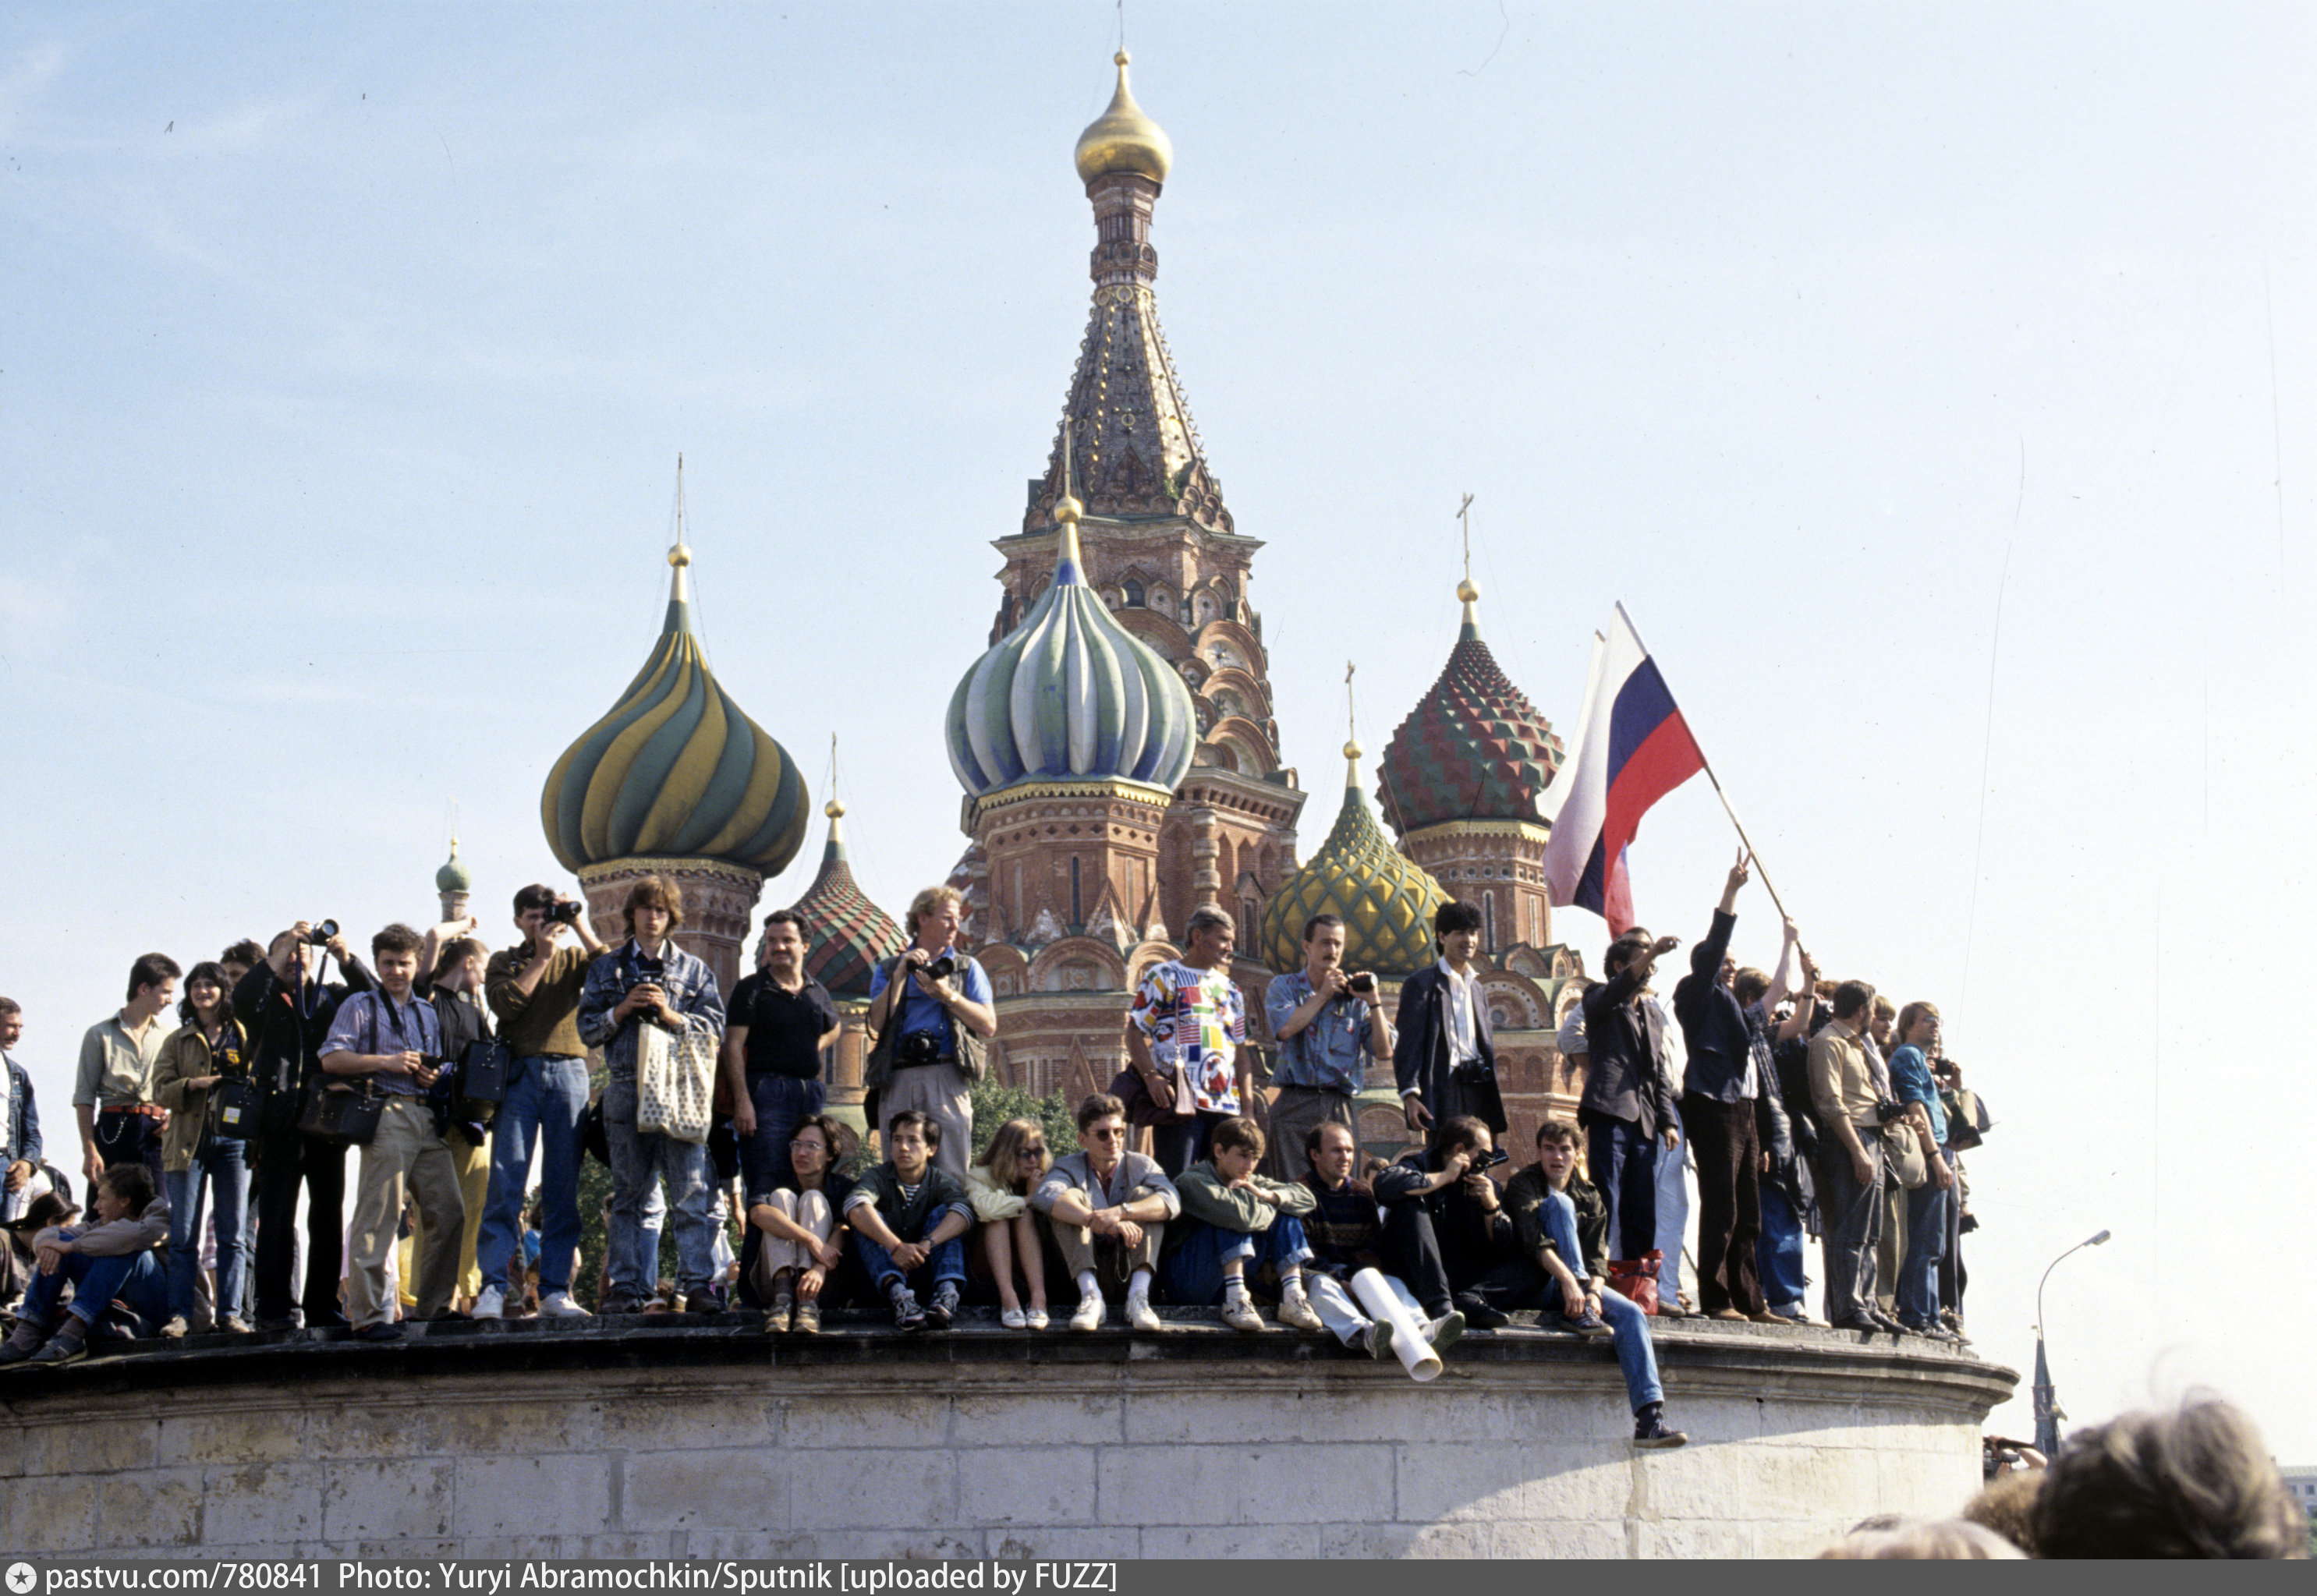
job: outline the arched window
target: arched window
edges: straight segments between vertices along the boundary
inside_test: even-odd
[[[1139,580],[1130,578],[1123,584],[1124,602],[1127,607],[1143,608],[1145,601],[1145,589]]]

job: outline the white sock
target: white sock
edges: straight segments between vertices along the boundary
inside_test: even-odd
[[[1283,1298],[1292,1300],[1302,1297],[1305,1295],[1302,1277],[1299,1271],[1284,1276],[1281,1281]]]
[[[1147,1302],[1150,1294],[1151,1276],[1149,1271],[1137,1271],[1132,1276],[1127,1293],[1127,1299],[1130,1303]]]
[[[1077,1282],[1082,1299],[1098,1295],[1100,1288],[1096,1271],[1090,1269],[1078,1271]]]
[[[1248,1288],[1243,1277],[1226,1277],[1224,1283],[1224,1291],[1226,1301],[1243,1300],[1248,1297]]]

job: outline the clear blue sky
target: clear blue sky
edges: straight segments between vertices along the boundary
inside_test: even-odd
[[[2317,1462],[2317,1390],[2306,1377],[2313,1087],[2298,1055],[2311,931],[2313,359],[2313,14],[2302,6],[1561,6],[1445,1],[1417,6],[1132,5],[1137,92],[1178,151],[1154,232],[1169,338],[1239,528],[1268,542],[1255,567],[1284,738],[1314,797],[1307,848],[1334,807],[1347,656],[1373,747],[1432,680],[1454,637],[1457,495],[1471,490],[1487,633],[1516,682],[1572,730],[1590,631],[1624,599],[1828,968],[1935,1002],[2002,1127],[1973,1158],[1971,1319],[1985,1352],[2026,1369],[2035,1275],[2063,1247],[2105,1225],[2117,1238],[2055,1276],[2050,1321],[2063,1400],[2080,1421],[2205,1381],[2252,1405],[2286,1461]],[[304,915],[357,927],[429,915],[452,801],[496,935],[513,887],[551,872],[537,799],[554,757],[618,696],[659,623],[675,452],[685,452],[702,622],[718,674],[823,789],[832,731],[863,882],[889,908],[947,871],[963,843],[938,727],[949,691],[985,643],[997,556],[1047,450],[1083,325],[1091,227],[1069,148],[1108,97],[1115,12],[1087,4],[971,7],[15,7],[0,37],[0,698],[9,730],[4,845],[20,877],[0,928],[0,991],[19,999],[53,1146],[69,1144],[69,1064],[139,951],[193,959]],[[1644,920],[1699,935],[1731,844],[1702,783],[1651,815],[1633,859]],[[1740,952],[1767,958],[1775,919],[1758,886],[1741,905]],[[766,905],[802,891],[819,823]],[[1601,927],[1572,911],[1559,927],[1597,961]]]

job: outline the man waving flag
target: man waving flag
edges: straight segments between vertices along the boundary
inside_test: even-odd
[[[1665,795],[1705,768],[1705,762],[1653,662],[1620,603],[1606,637],[1597,637],[1571,757],[1539,800],[1552,827],[1543,865],[1551,900],[1556,905],[1574,905],[1602,915],[1616,936],[1634,924],[1624,854],[1643,814]]]

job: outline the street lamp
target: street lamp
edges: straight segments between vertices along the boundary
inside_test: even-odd
[[[2037,1288],[2036,1351],[2033,1399],[2035,1425],[2035,1446],[2048,1459],[2056,1457],[2059,1448],[2058,1421],[2062,1416],[2050,1375],[2046,1355],[2043,1310],[2043,1291],[2052,1271],[2065,1258],[2086,1247],[2102,1244],[2110,1240],[2111,1232],[2106,1228],[2060,1254],[2045,1270]]]

